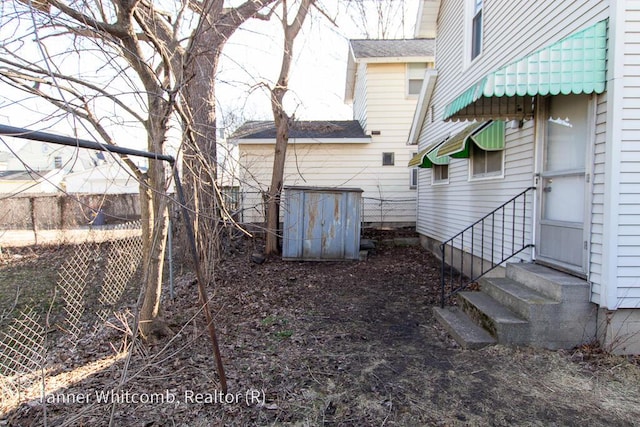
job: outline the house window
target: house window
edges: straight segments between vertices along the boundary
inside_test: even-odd
[[[394,164],[394,153],[392,152],[383,152],[382,155],[382,165],[385,166],[393,166]]]
[[[418,167],[415,167],[410,170],[410,189],[415,189],[417,188],[418,176]],[[412,158],[416,156],[419,153],[415,152],[414,151],[411,155]]]
[[[479,147],[475,144],[471,144],[471,154],[470,158],[471,174],[471,178],[479,178],[501,176],[503,169],[503,151],[486,151]]]
[[[449,177],[448,172],[449,164],[441,165],[434,164],[432,170],[432,184],[444,183],[448,183]]]
[[[62,167],[62,157],[60,156],[55,156],[54,159],[54,168],[59,169],[63,168]]]
[[[471,22],[471,60],[475,59],[482,51],[483,23],[483,0],[472,0],[473,4],[473,10]]]
[[[407,96],[418,96],[420,93],[424,78],[426,69],[429,68],[428,63],[408,63],[406,75],[407,75]]]

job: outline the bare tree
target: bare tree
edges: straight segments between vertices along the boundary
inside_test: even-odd
[[[0,47],[0,78],[4,83],[49,103],[57,112],[72,116],[79,126],[84,126],[106,144],[118,144],[118,131],[124,125],[143,130],[148,151],[164,153],[175,122],[181,123],[186,163],[185,173],[191,176],[200,250],[211,247],[201,223],[215,224],[218,218],[210,206],[217,206],[216,173],[216,126],[214,78],[221,49],[228,37],[244,22],[274,0],[248,0],[234,8],[225,8],[223,0],[160,2],[167,10],[148,0],[73,1],[51,0],[20,0],[4,4],[0,22],[3,32],[3,42]],[[159,314],[165,244],[168,228],[168,217],[166,192],[170,176],[161,161],[150,161],[146,170],[125,159],[140,182],[144,255],[144,296],[140,314],[140,333],[147,336]]]
[[[347,14],[360,33],[367,39],[379,39],[404,38],[407,30],[406,25],[406,9],[407,5],[405,0],[343,0],[347,10]]]
[[[289,4],[288,0],[283,0],[281,22],[283,30],[283,48],[281,65],[279,75],[275,83],[270,89],[271,106],[276,130],[276,141],[271,183],[268,194],[267,209],[267,230],[265,246],[265,255],[278,254],[280,250],[278,243],[280,199],[283,187],[284,171],[291,119],[285,110],[283,103],[284,98],[289,88],[289,77],[293,55],[293,48],[295,40],[309,12],[310,7],[315,4],[315,0],[301,0],[297,10],[291,22],[289,22]]]

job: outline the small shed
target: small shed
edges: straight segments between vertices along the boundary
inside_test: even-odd
[[[361,201],[362,189],[353,188],[306,187],[285,187],[285,197],[283,225],[283,260],[359,260],[361,216]]]

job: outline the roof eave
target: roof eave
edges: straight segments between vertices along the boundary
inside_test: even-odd
[[[407,145],[416,145],[419,143],[418,138],[424,122],[430,104],[438,73],[436,69],[428,69],[426,71],[413,119],[412,120],[409,136],[407,141]]]
[[[406,56],[384,57],[368,57],[356,58],[356,63],[412,63],[431,62],[435,62],[435,57],[431,55],[432,56]]]
[[[287,143],[300,144],[356,144],[371,143],[371,136],[364,136],[366,137],[352,138],[298,138],[290,137]],[[235,140],[235,145],[273,145],[277,142],[275,138],[240,138]]]
[[[437,20],[440,9],[441,0],[421,0],[419,6],[414,33],[414,38],[436,38],[437,34]]]
[[[349,44],[349,50],[347,62],[346,78],[344,100],[344,104],[349,104],[353,103],[354,95],[356,74],[357,68],[356,60],[354,56],[351,44]]]

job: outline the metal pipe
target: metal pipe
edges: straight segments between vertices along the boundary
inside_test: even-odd
[[[169,288],[170,298],[173,300],[175,296],[174,291],[173,253],[173,241],[172,236],[173,232],[171,222],[171,215],[169,215],[168,226],[169,229],[167,237],[168,241],[168,249],[167,253],[168,257],[169,277]]]
[[[180,179],[178,173],[177,168],[172,168],[180,205],[184,218],[185,226],[187,230],[188,239],[195,268],[198,285],[199,296],[203,309],[214,351],[214,355],[216,360],[217,369],[220,379],[222,392],[227,395],[227,387],[226,378],[219,348],[216,331],[208,304],[208,299],[197,253],[195,237],[188,210],[186,207],[186,201]]]
[[[111,152],[124,155],[132,155],[151,159],[167,161],[173,166],[176,161],[172,156],[140,150],[132,149],[111,145],[102,144],[98,142],[69,137],[38,131],[32,131],[27,129],[3,125],[0,125],[0,135],[5,135],[14,137],[75,147]]]
[[[186,203],[182,186],[175,163],[175,158],[171,156],[147,151],[131,149],[117,146],[101,144],[97,142],[62,136],[44,132],[36,131],[4,125],[0,125],[0,135],[5,135],[20,138],[88,149],[111,152],[124,155],[132,155],[156,160],[167,161],[173,169],[173,174],[184,220],[198,281],[199,296],[201,301],[214,351],[217,368],[223,393],[227,394],[227,384],[214,325],[209,307],[201,271],[194,233]]]
[[[441,308],[444,308],[445,304],[445,263],[446,263],[445,259],[446,249],[444,244],[440,245],[442,259],[441,266]]]

